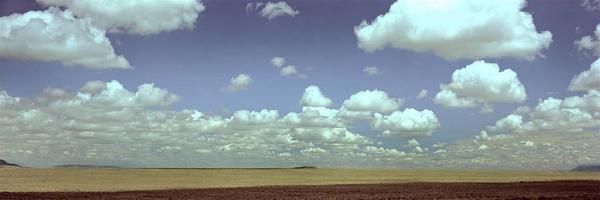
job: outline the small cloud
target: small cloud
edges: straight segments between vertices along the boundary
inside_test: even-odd
[[[246,12],[255,12],[259,16],[271,20],[275,18],[285,16],[294,17],[300,13],[298,10],[296,10],[287,3],[283,1],[278,2],[269,2],[265,3],[259,2],[254,2],[256,3],[251,2],[246,5]]]
[[[281,76],[288,76],[295,75],[299,78],[302,78],[300,79],[306,78],[306,75],[299,73],[294,65],[288,65],[288,66],[281,68],[280,73]]]
[[[244,74],[242,73],[230,79],[230,83],[227,87],[227,91],[232,92],[242,91],[247,89],[247,88],[253,81],[250,75]]]
[[[287,60],[283,57],[275,56],[277,57],[273,57],[270,62],[271,62],[272,65],[278,68],[280,68],[280,75],[283,76],[289,76],[296,75],[297,77],[302,79],[308,77],[304,74],[300,73],[297,69],[295,65],[288,65],[284,67],[283,66],[285,65],[286,61]]]
[[[368,76],[377,75],[379,74],[379,71],[377,67],[375,66],[369,66],[365,67],[362,71],[365,72]]]
[[[588,11],[600,11],[600,0],[583,0],[581,4],[581,6],[585,8]]]
[[[428,92],[428,90],[424,89],[420,90],[420,92],[416,95],[416,99],[421,99],[427,96]]]
[[[364,90],[366,91],[361,91],[354,94],[348,99],[343,102],[343,107],[348,110],[353,111],[363,111],[383,113],[388,113],[393,111],[397,109],[404,103],[404,99],[399,99],[393,98],[383,91],[377,90]]]
[[[329,98],[325,96],[317,86],[311,85],[306,88],[302,97],[301,96],[300,104],[304,106],[313,107],[328,107],[332,105],[333,101]]]
[[[278,67],[282,67],[285,63],[286,62],[285,58],[277,56],[278,57],[273,57],[271,60],[271,64],[274,66]]]
[[[488,149],[487,145],[483,144],[481,145],[480,145],[478,149],[481,150],[487,150]]]

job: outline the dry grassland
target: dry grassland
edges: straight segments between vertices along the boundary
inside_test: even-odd
[[[40,191],[120,191],[143,190],[198,188],[241,187],[281,185],[314,185],[347,184],[394,183],[421,182],[507,182],[530,181],[563,180],[600,180],[600,173],[586,172],[517,171],[467,171],[433,170],[374,169],[79,169],[75,168],[63,169],[4,168],[0,168],[0,191],[20,191],[25,192]]]

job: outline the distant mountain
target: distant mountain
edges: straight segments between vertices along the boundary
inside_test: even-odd
[[[68,164],[64,165],[58,165],[53,167],[58,168],[119,168],[121,167],[114,166],[96,165],[81,165],[71,164]]]
[[[316,169],[316,167],[314,166],[301,166],[297,167],[294,167],[294,169]]]
[[[569,171],[578,171],[595,172],[600,172],[600,164],[596,165],[581,165],[576,167]]]
[[[0,167],[21,167],[20,165],[7,162],[7,161],[0,159]]]

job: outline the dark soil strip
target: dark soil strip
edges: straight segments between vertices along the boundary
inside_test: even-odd
[[[239,199],[600,199],[600,181],[549,181],[543,182],[490,183],[427,183],[423,182],[415,183],[389,184],[336,185],[310,186],[281,186],[234,188],[162,190],[145,191],[109,192],[0,192],[0,199],[137,199],[216,199],[220,200]]]

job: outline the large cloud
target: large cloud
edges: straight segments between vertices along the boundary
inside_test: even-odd
[[[333,101],[327,97],[323,95],[321,91],[318,86],[311,85],[306,88],[303,95],[300,100],[300,104],[304,106],[313,107],[328,107],[332,105]]]
[[[487,63],[484,61],[475,61],[475,62],[453,72],[451,84],[440,84],[441,91],[435,95],[434,103],[449,107],[473,107],[482,104],[487,107],[485,104],[501,103],[510,103],[523,102],[527,97],[525,89],[519,80],[516,73],[510,69],[500,71],[500,67],[494,63]]]
[[[174,110],[167,108],[177,101],[177,96],[164,89],[148,84],[139,85],[136,91],[129,90],[117,81],[90,81],[78,91],[70,91],[58,88],[46,88],[39,96],[24,98],[14,97],[5,91],[0,92],[0,157],[18,162],[28,166],[49,166],[68,163],[115,165],[133,167],[285,167],[302,165],[308,163],[325,167],[440,167],[457,168],[484,167],[528,169],[542,167],[546,169],[565,169],[579,163],[599,162],[598,146],[593,143],[597,138],[597,133],[580,128],[578,134],[568,133],[559,128],[546,131],[535,131],[525,134],[489,135],[485,132],[474,138],[463,139],[451,144],[439,143],[429,146],[411,140],[402,148],[411,148],[407,152],[382,145],[382,141],[375,140],[351,130],[352,125],[339,116],[340,110],[321,107],[304,107],[301,112],[281,114],[276,110],[240,110],[227,117],[191,110]],[[406,109],[387,115],[375,114],[372,125],[382,132],[389,129],[390,136],[422,136],[435,129],[435,115],[427,110]],[[580,97],[567,98],[561,101],[560,112],[571,112],[569,108],[599,112],[598,94],[591,93]],[[520,108],[513,115],[525,115],[532,113],[539,118],[555,112],[554,102],[539,108],[539,112]],[[556,123],[566,119],[557,118],[547,123]]]
[[[119,1],[105,0],[38,0],[39,3],[48,6],[56,6],[65,7],[73,12],[77,16],[83,18],[89,18],[93,24],[100,28],[113,32],[124,32],[132,34],[140,34],[144,35],[187,28],[193,28],[198,16],[205,8],[200,0],[184,0],[170,1],[148,0],[130,0],[125,3]]]
[[[548,48],[552,40],[552,35],[549,31],[537,32],[531,15],[520,10],[525,6],[525,0],[490,1],[468,0],[458,0],[440,1],[428,0],[424,1],[416,0],[399,0],[391,5],[388,13],[379,16],[370,23],[363,21],[360,25],[356,26],[354,31],[360,48],[368,52],[372,52],[389,46],[394,48],[407,49],[416,52],[431,52],[448,60],[513,57],[530,60],[541,55],[540,50]]]
[[[106,36],[105,31],[94,26],[86,19],[75,18],[70,11],[61,11],[55,8],[49,8],[48,10],[42,11],[30,11],[23,14],[15,14],[8,16],[0,17],[0,56],[9,58],[20,59],[44,61],[55,61],[60,62],[65,65],[76,65],[94,69],[104,69],[115,68],[120,69],[131,68],[129,63],[122,55],[116,55],[110,41]]]
[[[115,164],[129,166],[267,166],[290,166],[303,164],[308,162],[324,166],[337,166],[350,163],[354,166],[377,162],[386,163],[403,157],[405,153],[399,150],[381,147],[374,140],[352,131],[337,114],[338,110],[321,107],[304,107],[301,113],[291,112],[281,116],[277,110],[239,110],[228,116],[211,115],[194,110],[183,110],[175,111],[164,108],[176,102],[178,97],[164,89],[156,87],[152,84],[142,84],[134,91],[130,91],[118,82],[91,81],[85,84],[79,91],[73,92],[57,88],[47,88],[41,95],[31,98],[19,98],[10,96],[6,91],[0,91],[0,157],[13,160],[32,166],[44,166],[66,163]]]
[[[382,131],[382,135],[388,137],[407,137],[426,136],[430,136],[433,131],[439,127],[438,119],[432,111],[426,109],[422,111],[418,111],[414,109],[410,108],[403,111],[395,111],[389,115],[385,116],[377,113],[372,122],[372,127],[376,130]]]
[[[575,91],[596,90],[600,90],[600,58],[593,63],[591,64],[590,69],[582,72],[580,74],[573,78],[570,84],[569,89],[571,91]]]
[[[379,90],[364,90],[366,91],[361,91],[354,94],[348,99],[343,102],[343,108],[350,111],[363,111],[367,112],[388,113],[393,111],[399,108],[403,104],[404,100],[395,98],[389,97],[387,93]]]

